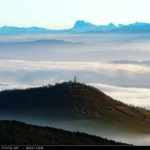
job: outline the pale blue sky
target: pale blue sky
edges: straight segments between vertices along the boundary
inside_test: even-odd
[[[107,24],[111,22],[115,24],[121,23],[125,24],[134,22],[138,21],[145,22],[150,22],[150,0],[0,0],[0,27],[4,25],[14,26],[18,26],[20,27],[24,26],[28,27],[31,26],[35,26],[44,27],[52,29],[60,29],[71,28],[76,20],[85,20],[90,22],[94,24]]]

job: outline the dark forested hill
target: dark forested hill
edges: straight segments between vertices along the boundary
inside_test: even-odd
[[[137,130],[135,131],[146,133],[150,133],[149,122],[150,124],[150,112],[143,109],[144,108],[136,107],[132,106],[113,99],[94,87],[89,86],[79,83],[66,82],[52,86],[50,85],[37,88],[31,88],[23,90],[9,90],[0,92],[0,115],[13,114],[18,114],[24,116],[30,116],[34,114],[35,117],[42,116],[47,117],[50,119],[55,118],[63,120],[84,119],[89,118],[94,119],[98,119],[111,127],[112,129],[112,125],[119,126],[126,126],[127,130],[130,129]]]
[[[110,140],[104,139],[100,137],[92,136],[84,133],[74,132],[64,131],[64,130],[47,127],[35,126],[26,124],[21,122],[13,121],[0,121],[0,145],[128,145],[126,144],[125,144],[117,142]]]

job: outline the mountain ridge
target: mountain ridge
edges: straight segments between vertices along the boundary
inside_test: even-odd
[[[73,45],[71,44],[76,45],[77,44],[84,45],[84,43],[82,42],[71,42],[63,40],[53,39],[37,39],[39,40],[25,41],[19,41],[15,42],[17,41],[13,42],[0,42],[0,44],[6,45],[4,44],[8,45],[6,44],[33,44],[31,43],[38,44],[61,44],[59,45],[64,44],[68,44]]]
[[[65,33],[141,33],[150,32],[150,23],[138,22],[133,23],[125,25],[121,24],[120,24],[117,26],[112,23],[110,23],[107,25],[96,25],[91,23],[87,21],[81,20],[77,20],[74,24],[72,28],[59,30],[54,30],[38,27],[34,26],[30,27],[22,27],[8,26],[4,26],[0,28],[0,34],[2,35],[13,34],[11,35],[20,34],[42,34]]]
[[[110,63],[115,64],[128,64],[141,65],[150,65],[150,60],[137,61],[129,60],[119,60],[115,61],[111,61]]]

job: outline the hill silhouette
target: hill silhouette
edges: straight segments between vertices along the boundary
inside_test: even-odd
[[[21,45],[21,46],[25,45],[29,45],[32,44],[30,45],[34,44],[39,45],[37,44],[50,45],[62,45],[60,46],[65,45],[84,45],[84,43],[80,42],[70,42],[61,40],[53,39],[38,39],[40,40],[31,41],[17,42],[0,42],[0,45],[3,46],[4,45],[9,46],[13,46],[18,45],[16,46]]]
[[[12,121],[0,121],[0,145],[128,145],[123,143],[113,141],[111,140],[103,139],[103,138],[90,135],[83,133],[77,132],[73,132],[65,131],[61,129],[52,128],[48,127],[44,127],[26,124],[22,122]]]
[[[124,130],[130,131],[134,131],[144,133],[150,133],[149,122],[150,124],[150,111],[144,109],[139,107],[135,107],[113,99],[94,87],[79,83],[65,82],[63,83],[54,85],[54,86],[51,85],[40,87],[35,88],[7,90],[0,92],[0,114],[19,114],[23,116],[30,115],[34,114],[37,118],[37,116],[47,116],[50,118],[55,118],[63,120],[80,119],[84,119],[88,118],[93,119],[97,119],[111,128],[114,126],[112,125],[123,127]]]

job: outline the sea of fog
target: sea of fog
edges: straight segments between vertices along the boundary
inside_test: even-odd
[[[60,35],[56,34],[48,35],[41,34],[39,35],[0,35],[0,90],[18,88],[36,87],[50,84],[54,85],[56,83],[73,80],[74,76],[77,76],[77,81],[83,83],[96,87],[108,95],[116,99],[124,102],[130,104],[143,107],[150,109],[150,67],[147,63],[142,65],[130,63],[126,64],[116,63],[118,64],[113,63],[114,61],[123,60],[127,60],[139,62],[147,60],[150,60],[150,35],[146,34],[113,34],[101,35],[68,34]],[[133,134],[127,138],[123,138],[126,136],[119,136],[111,134],[111,138],[109,134],[105,137],[107,137],[121,141],[131,143],[129,140],[133,141],[132,143],[140,145],[141,144],[145,145],[150,143],[150,137],[146,137],[142,136],[137,139]],[[58,43],[45,43],[42,41],[47,40],[51,41],[52,39],[61,40],[65,43],[61,45]],[[94,128],[90,127],[87,129],[82,128],[82,130],[91,133],[100,135],[98,131],[90,131]],[[40,124],[42,121],[30,120],[26,120],[22,120],[34,124]],[[83,44],[68,45],[67,42],[75,43],[80,42]],[[71,129],[75,129],[71,122],[67,123]],[[42,125],[50,124],[46,120]],[[64,128],[68,129],[65,122]],[[35,44],[36,40],[41,40]],[[81,128],[75,128],[80,131]],[[63,122],[60,127],[62,126]]]
[[[0,115],[0,120],[14,120],[24,122],[28,124],[43,126],[47,126],[52,127],[59,129],[63,129],[67,131],[77,132],[77,131],[88,134],[97,136],[111,140],[117,141],[119,142],[131,144],[137,146],[149,146],[150,144],[150,135],[146,134],[138,134],[134,132],[126,131],[123,130],[123,129],[113,125],[111,129],[110,126],[106,124],[104,124],[99,120],[87,120],[89,119],[81,120],[73,120],[67,121],[59,119],[57,120],[53,120],[50,118],[43,118],[35,116],[25,117],[21,116],[18,114],[16,115],[12,114],[10,115]]]

